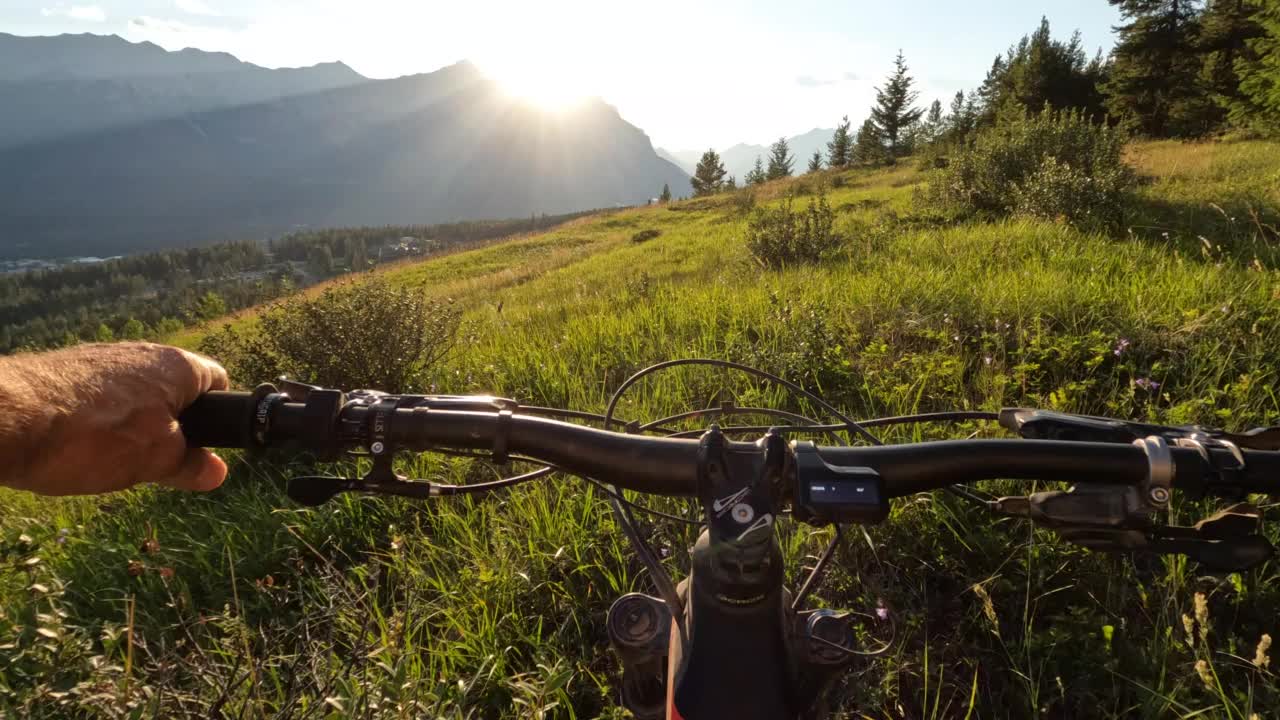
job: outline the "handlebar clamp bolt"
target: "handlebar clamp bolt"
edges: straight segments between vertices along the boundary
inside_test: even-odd
[[[1170,498],[1170,494],[1167,489],[1160,487],[1155,487],[1150,489],[1150,497],[1153,502],[1162,505],[1168,502]]]
[[[370,446],[370,450],[373,454],[378,455],[382,454],[385,449],[384,443],[380,442],[375,442]]]

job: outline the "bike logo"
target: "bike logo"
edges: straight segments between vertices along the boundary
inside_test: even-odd
[[[712,509],[714,514],[718,517],[722,516],[728,509],[740,502],[749,494],[750,488],[743,488],[738,491],[724,498],[716,499],[713,503]]]

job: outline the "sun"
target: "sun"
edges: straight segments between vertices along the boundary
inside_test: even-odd
[[[559,112],[571,109],[594,95],[594,89],[581,63],[543,48],[540,52],[524,54],[513,53],[478,60],[477,64],[483,72],[494,80],[511,96],[545,110]]]

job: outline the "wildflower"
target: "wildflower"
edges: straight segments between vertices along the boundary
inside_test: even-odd
[[[1255,657],[1252,662],[1257,668],[1265,670],[1269,668],[1270,660],[1268,651],[1271,645],[1271,638],[1269,634],[1263,634],[1260,638],[1255,651]]]
[[[1127,350],[1131,344],[1130,340],[1126,338],[1119,338],[1113,349],[1113,354],[1118,357],[1122,355]]]
[[[159,573],[162,578],[169,579],[173,578],[175,574],[174,568],[168,566],[159,568]]]
[[[1135,380],[1134,385],[1139,388],[1148,391],[1155,391],[1160,387],[1160,383],[1149,378],[1143,377]]]
[[[153,538],[149,538],[143,542],[140,547],[140,551],[145,554],[155,555],[159,551],[160,547],[158,541]]]
[[[67,528],[61,528],[58,532],[55,543],[59,545],[64,545],[67,541],[71,531]]]
[[[1192,617],[1184,613],[1181,617],[1187,640],[1188,645],[1194,646],[1195,642],[1194,621]]]
[[[985,355],[983,359],[985,365],[989,366],[993,363],[993,359],[991,355]]]
[[[1206,641],[1209,630],[1209,612],[1207,598],[1204,593],[1197,592],[1194,597],[1194,609],[1195,617],[1200,629],[1200,637],[1202,641]]]
[[[999,623],[992,599],[983,586],[979,584],[972,585],[973,592],[979,597],[983,605],[983,612],[990,623],[994,634],[999,638]]]
[[[1201,680],[1207,689],[1211,691],[1215,691],[1215,682],[1213,674],[1210,669],[1209,665],[1205,660],[1201,659],[1196,662],[1195,669]]]
[[[127,572],[130,576],[137,577],[142,575],[145,571],[145,567],[142,562],[135,560],[130,560],[127,565]]]
[[[878,619],[882,621],[887,621],[890,615],[889,610],[884,606],[883,601],[879,601],[875,610],[875,614]]]

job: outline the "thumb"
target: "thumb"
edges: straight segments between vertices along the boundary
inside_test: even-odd
[[[227,467],[224,461],[212,452],[202,448],[193,448],[188,450],[178,468],[171,474],[157,481],[161,485],[189,491],[209,491],[221,486],[227,474]]]

